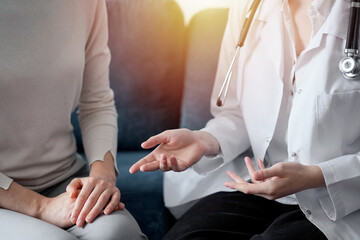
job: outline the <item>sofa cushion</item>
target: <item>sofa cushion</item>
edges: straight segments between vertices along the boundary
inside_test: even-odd
[[[133,175],[129,173],[130,166],[150,152],[146,151],[135,151],[133,152],[119,152],[117,158],[119,169],[119,175],[117,179],[117,185],[121,192],[121,199],[125,204],[127,208],[137,221],[144,234],[146,234],[150,240],[160,240],[169,228],[171,223],[171,217],[167,209],[165,208],[163,200],[163,173],[160,171],[144,173],[145,172],[139,172]]]
[[[210,113],[210,100],[217,67],[221,42],[227,20],[228,8],[217,8],[204,10],[195,15],[192,19],[189,25],[187,35],[187,48],[185,74],[185,81],[182,105],[181,127],[187,128],[193,130],[200,129],[205,126],[206,122],[212,117]]]
[[[185,29],[182,11],[174,0],[140,0],[136,1],[124,0],[107,0],[109,24],[109,45],[112,55],[112,59],[110,67],[110,76],[111,86],[115,94],[116,105],[119,116],[118,124],[119,128],[119,149],[139,149],[141,143],[149,137],[164,130],[179,127],[180,109],[183,85],[184,53],[184,33]]]

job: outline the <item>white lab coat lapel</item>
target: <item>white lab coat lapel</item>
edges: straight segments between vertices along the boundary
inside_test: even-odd
[[[244,88],[243,107],[244,117],[246,121],[251,143],[255,157],[263,159],[275,130],[282,99],[283,89],[284,56],[283,43],[283,25],[281,9],[281,0],[280,4],[273,0],[263,2],[259,9],[259,13],[255,18],[252,28],[249,30],[254,32],[249,34],[249,38],[246,43],[246,56],[244,60],[246,72],[244,76],[246,82]],[[261,59],[261,62],[253,62],[249,59]]]
[[[348,22],[349,15],[348,4],[349,6],[349,1],[345,0],[341,1],[336,1],[334,5],[341,5],[340,9],[342,10],[339,12],[333,12],[329,15],[327,20],[324,24],[320,29],[319,32],[322,34],[318,34],[312,41],[310,41],[309,45],[306,50],[308,52],[319,47],[321,43],[321,42],[326,35],[330,35],[335,36],[341,38],[345,40],[346,39]]]
[[[349,0],[346,0],[342,1],[335,1],[333,8],[337,8],[336,4],[341,6],[338,8],[342,10],[338,12],[336,11],[335,11],[328,16],[328,19],[322,28],[323,34],[327,34],[329,35],[336,36],[345,40],[346,38],[348,27],[349,15],[349,11],[348,7],[350,1]]]

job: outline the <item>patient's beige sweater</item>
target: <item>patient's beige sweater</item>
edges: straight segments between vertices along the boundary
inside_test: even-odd
[[[84,162],[76,152],[76,145],[70,118],[72,112],[79,104],[79,115],[86,155],[90,163],[102,159],[109,150],[115,157],[117,141],[117,115],[114,106],[113,93],[109,87],[108,70],[110,55],[107,45],[107,18],[104,0],[1,0],[0,13],[0,187],[7,189],[13,181],[33,190],[40,191],[61,181],[73,174],[83,166]]]

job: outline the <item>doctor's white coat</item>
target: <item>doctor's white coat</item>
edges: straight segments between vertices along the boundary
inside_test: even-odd
[[[300,55],[293,69],[297,82],[292,88],[294,93],[287,131],[288,153],[288,160],[307,165],[318,165],[322,170],[326,183],[326,188],[310,189],[296,194],[300,207],[309,220],[322,230],[329,239],[360,239],[360,80],[354,81],[345,80],[339,71],[338,64],[344,53],[349,13],[350,0],[327,0],[332,2],[331,10],[326,21],[317,33],[313,35],[306,50]],[[215,118],[210,120],[204,129],[216,137],[220,144],[222,152],[221,156],[214,158],[204,158],[191,169],[182,173],[166,173],[164,185],[165,191],[165,202],[168,207],[178,206],[218,191],[230,191],[222,185],[227,181],[226,170],[233,170],[244,178],[248,177],[246,168],[242,159],[236,157],[251,147],[255,158],[263,159],[274,134],[283,94],[284,62],[284,49],[281,41],[284,31],[281,9],[282,0],[263,0],[255,17],[247,39],[242,49],[224,107],[220,108],[215,105],[217,95],[233,56],[244,17],[251,1],[235,0],[229,14],[229,19],[222,45],[212,101],[212,112]]]

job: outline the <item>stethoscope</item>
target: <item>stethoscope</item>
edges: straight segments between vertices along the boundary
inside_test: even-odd
[[[351,0],[350,14],[346,44],[344,52],[345,52],[346,57],[342,58],[339,63],[339,68],[344,78],[348,80],[357,80],[360,75],[360,61],[358,53],[358,42],[360,19],[360,0]],[[244,44],[246,38],[250,27],[253,21],[254,16],[257,10],[261,0],[254,0],[251,5],[248,12],[241,30],[239,40],[236,46],[236,50],[219,93],[216,104],[220,107],[224,105],[231,79],[235,62],[238,57],[240,49]]]
[[[344,51],[347,56],[341,59],[339,63],[339,68],[345,78],[349,80],[353,80],[357,79],[360,74],[360,62],[358,54],[358,43],[360,15],[360,0],[352,0],[351,3],[349,22],[348,29],[347,37],[346,46]]]

